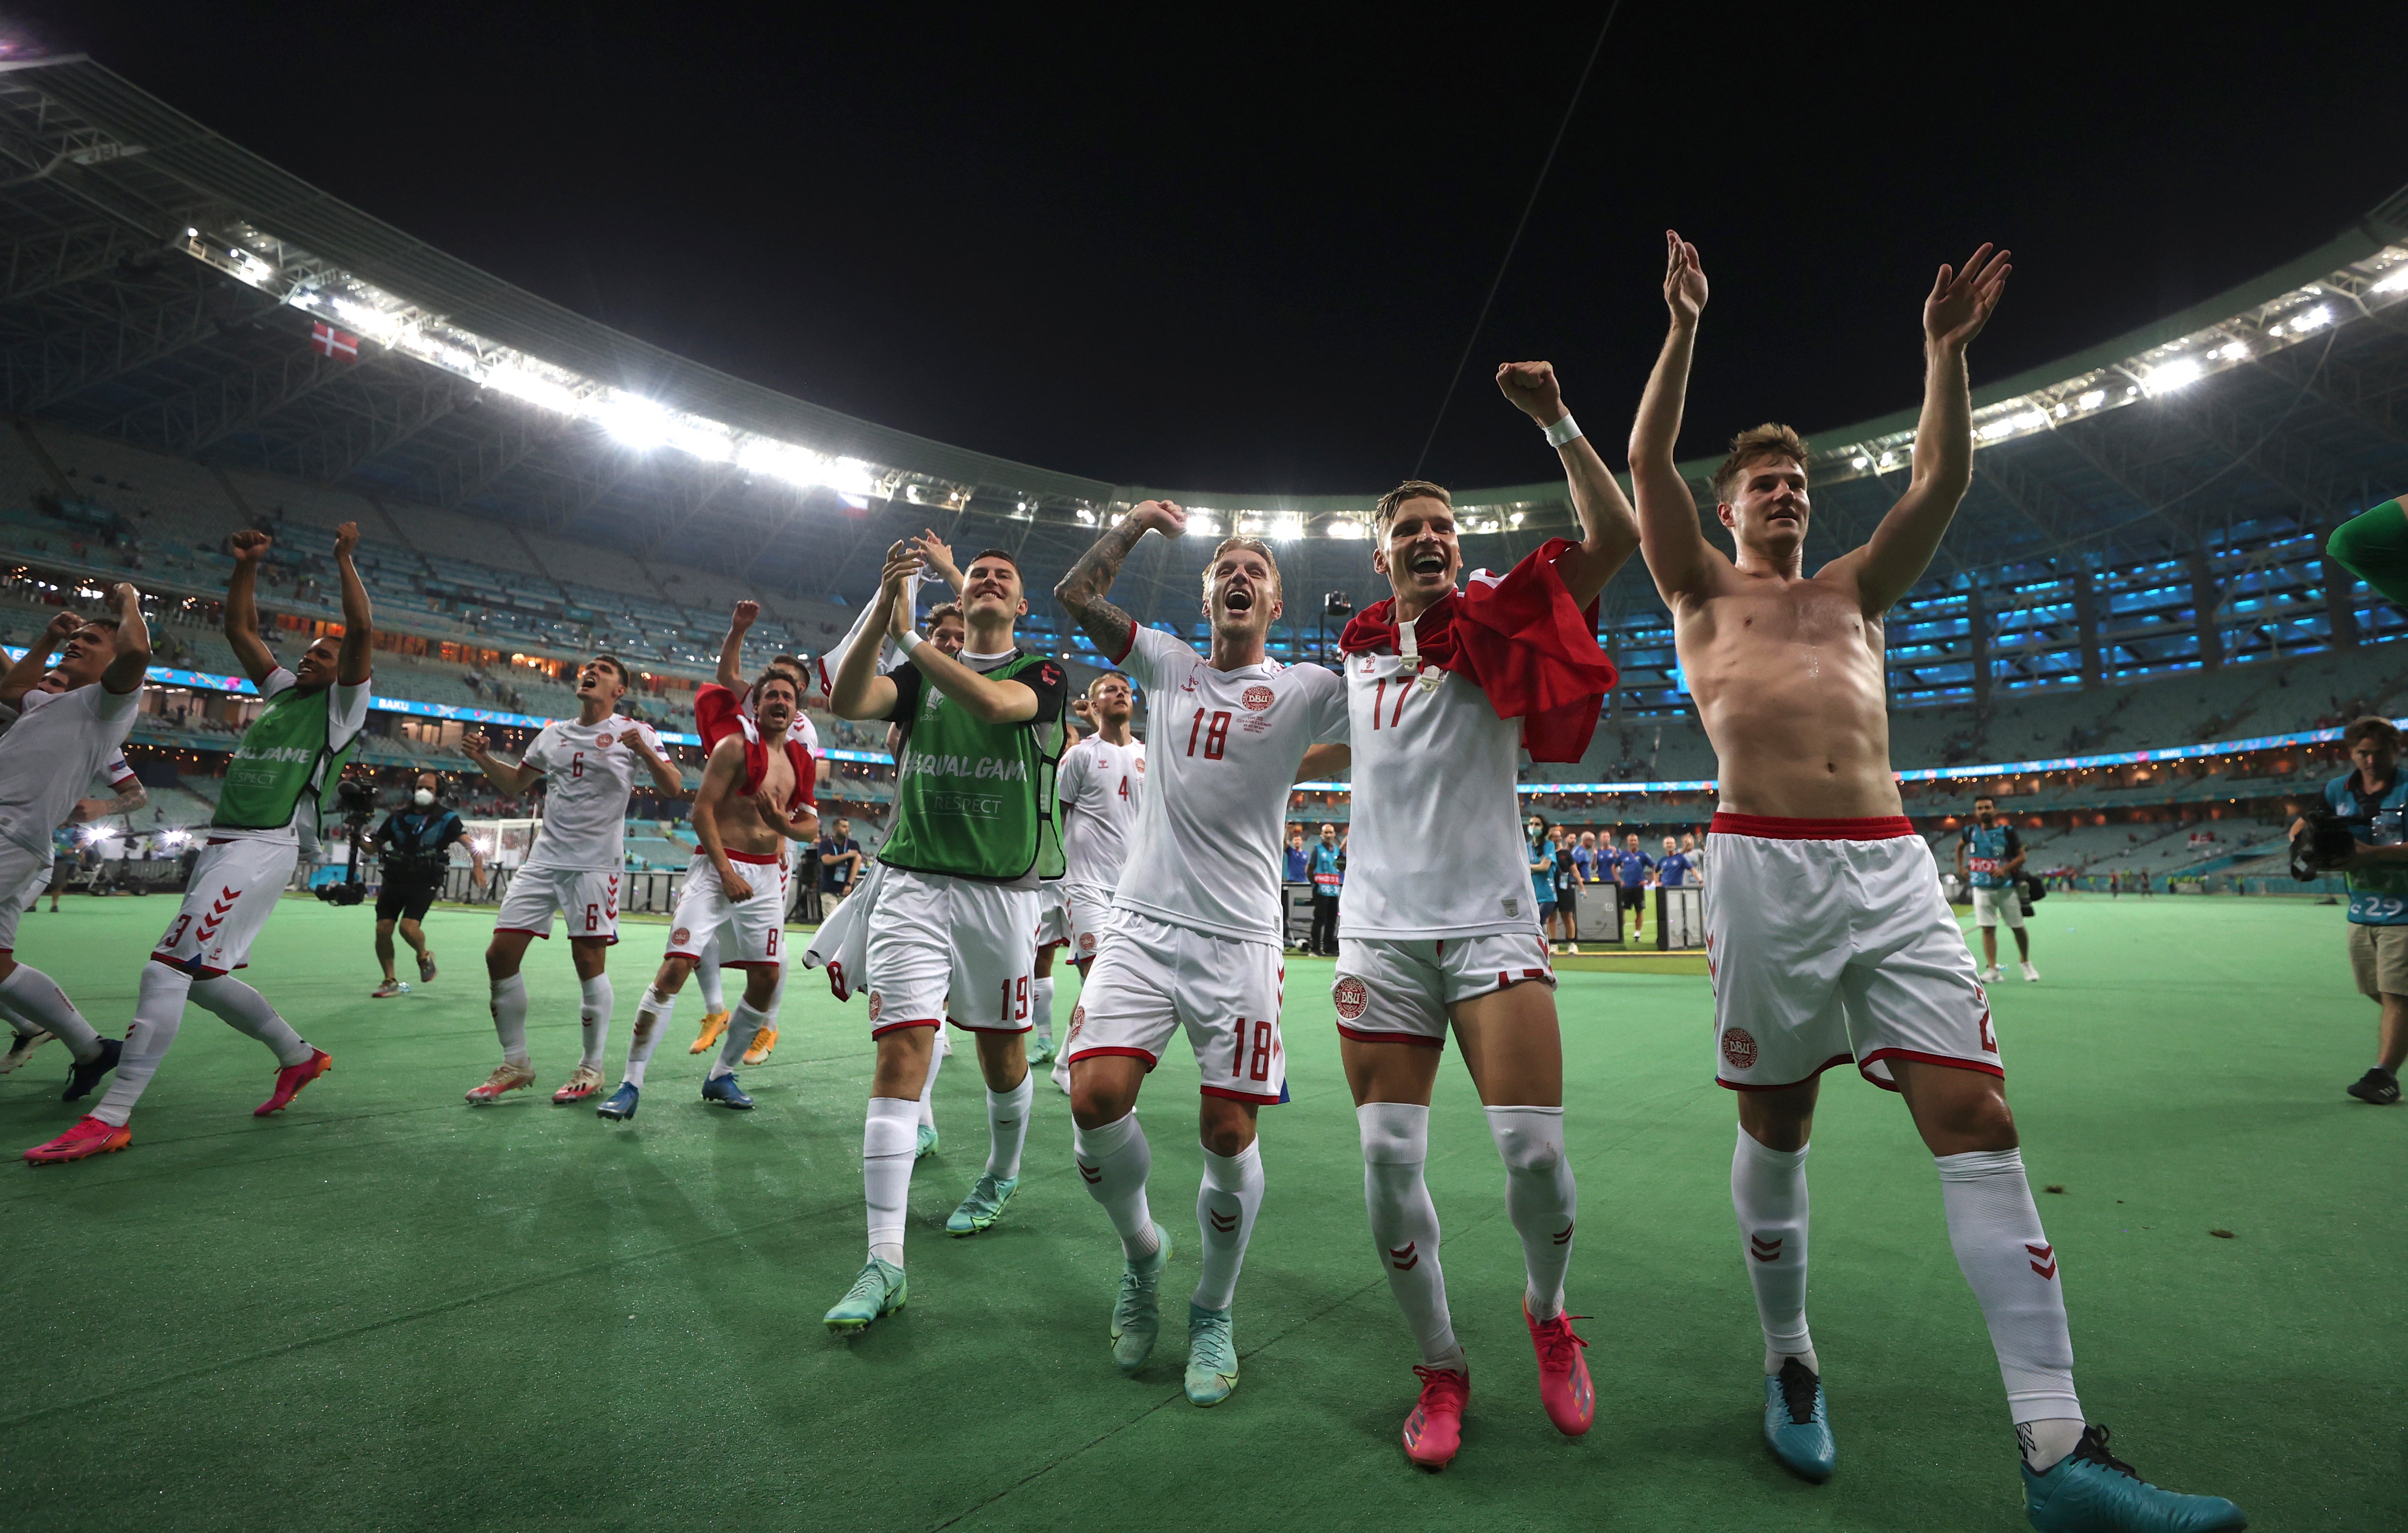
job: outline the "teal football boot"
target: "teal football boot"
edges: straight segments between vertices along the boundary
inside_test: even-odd
[[[1828,1422],[1827,1402],[1818,1376],[1797,1356],[1784,1357],[1780,1374],[1765,1377],[1764,1438],[1770,1452],[1783,1466],[1799,1477],[1817,1483],[1827,1482],[1834,1472],[1835,1442]]]
[[[1111,1315],[1111,1340],[1115,1364],[1125,1373],[1133,1373],[1143,1366],[1155,1342],[1159,1329],[1157,1287],[1173,1252],[1168,1232],[1156,1224],[1154,1227],[1160,1245],[1151,1257],[1127,1260]]]
[[[998,1179],[990,1174],[982,1174],[969,1195],[948,1218],[945,1226],[948,1234],[957,1237],[974,1236],[991,1226],[1000,1218],[1016,1190],[1019,1178]]]
[[[842,1299],[824,1315],[824,1323],[831,1333],[856,1334],[880,1318],[906,1307],[908,1285],[904,1268],[873,1256],[867,1262]]]
[[[1228,1397],[1238,1383],[1240,1366],[1233,1336],[1233,1309],[1208,1310],[1191,1303],[1189,1317],[1190,1352],[1184,1378],[1185,1397],[1199,1407],[1211,1407]]]
[[[2234,1503],[2222,1497],[2181,1495],[2144,1483],[2131,1467],[2113,1457],[2107,1450],[2109,1432],[2105,1426],[2091,1423],[2071,1454],[2042,1474],[2023,1466],[2028,1519],[2038,1533],[2234,1533],[2247,1526],[2247,1518]]]

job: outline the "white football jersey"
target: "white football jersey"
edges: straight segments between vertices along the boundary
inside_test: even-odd
[[[1144,742],[1134,739],[1125,746],[1115,746],[1096,735],[1084,738],[1064,755],[1057,768],[1057,797],[1068,811],[1064,818],[1065,881],[1114,887],[1121,877],[1143,785],[1146,764]]]
[[[116,695],[96,681],[61,694],[29,690],[22,698],[20,717],[0,738],[0,837],[46,854],[51,850],[51,830],[64,823],[93,775],[119,753],[137,711],[141,690]]]
[[[527,859],[527,866],[566,870],[617,870],[624,867],[624,823],[637,774],[650,774],[628,737],[640,729],[654,752],[662,748],[651,728],[616,714],[590,727],[575,720],[552,721],[538,732],[523,757],[523,763],[545,773],[546,797],[538,837]]]
[[[1353,767],[1347,874],[1340,910],[1340,937],[1363,938],[1444,938],[1537,930],[1537,916],[1515,787],[1522,722],[1498,718],[1487,696],[1465,678],[1426,666],[1417,677],[1390,652],[1352,654],[1344,661]]]
[[[1284,937],[1281,890],[1287,805],[1302,757],[1310,745],[1343,742],[1347,729],[1343,687],[1338,678],[1319,666],[1288,667],[1272,662],[1219,672],[1178,638],[1140,626],[1127,654],[1118,662],[1147,694],[1150,744],[1146,784],[1114,906],[1215,935],[1278,943]]]

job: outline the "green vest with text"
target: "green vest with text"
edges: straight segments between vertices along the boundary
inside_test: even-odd
[[[330,750],[333,686],[307,693],[290,687],[273,696],[245,732],[229,763],[212,826],[225,828],[277,830],[292,823],[305,793],[314,797],[340,770],[351,749]]]
[[[1061,715],[1012,724],[986,724],[925,682],[898,769],[897,806],[892,832],[878,854],[882,864],[910,870],[1007,883],[1033,873],[1041,878],[1058,878],[1065,869],[1056,809],[1055,766],[1063,746]],[[1010,680],[1049,660],[1024,653],[986,673],[991,680]]]

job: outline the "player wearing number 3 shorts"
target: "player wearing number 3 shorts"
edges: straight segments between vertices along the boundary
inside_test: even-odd
[[[1585,540],[1552,539],[1501,578],[1479,570],[1461,592],[1455,513],[1443,488],[1410,480],[1380,500],[1374,562],[1393,594],[1352,619],[1341,635],[1354,772],[1350,849],[1333,996],[1366,1165],[1366,1198],[1377,1255],[1423,1351],[1420,1397],[1402,1431],[1412,1462],[1440,1469],[1457,1451],[1469,1370],[1452,1326],[1440,1261],[1440,1225],[1424,1180],[1430,1096],[1451,1022],[1507,1171],[1507,1210],[1523,1246],[1526,1273],[1524,1307],[1546,1414],[1565,1435],[1584,1434],[1594,1418],[1593,1386],[1563,1303],[1577,1198],[1564,1147],[1561,1053],[1547,944],[1538,922],[1514,785],[1520,751],[1544,762],[1580,759],[1615,673],[1596,643],[1594,605],[1603,585],[1637,545],[1631,513],[1607,468],[1565,411],[1551,365],[1526,362],[1499,368],[1498,386],[1557,446]]]
[[[577,720],[555,720],[539,730],[517,765],[492,756],[480,731],[463,736],[462,749],[505,794],[517,796],[542,781],[547,791],[538,840],[500,904],[487,956],[492,1011],[504,1059],[486,1081],[466,1094],[470,1105],[485,1106],[536,1081],[526,1034],[527,999],[522,966],[530,941],[550,936],[555,913],[565,920],[580,992],[581,1063],[552,1096],[561,1105],[586,1099],[598,1091],[614,996],[606,970],[608,947],[617,941],[618,906],[624,867],[624,824],[636,772],[640,765],[664,796],[683,796],[681,774],[664,757],[650,727],[614,713],[629,676],[617,657],[598,653],[579,667]]]
[[[1769,1449],[1797,1476],[1819,1483],[1835,1472],[1833,1423],[1805,1312],[1809,1229],[1805,1162],[1822,1071],[1844,1064],[1901,1096],[1935,1161],[1953,1252],[1985,1317],[2021,1454],[2028,1520],[2042,1533],[2210,1533],[2245,1526],[2230,1501],[2161,1491],[2107,1452],[2106,1428],[2086,1424],[2076,1393],[2057,1251],[2044,1232],[2025,1174],[1986,996],[1940,886],[1932,853],[1905,817],[1888,751],[1884,620],[1923,577],[1971,483],[1973,442],[1966,351],[1992,313],[2010,273],[2005,255],[1983,245],[1959,269],[1942,265],[1922,309],[1927,386],[1906,488],[1866,542],[1806,573],[1803,545],[1812,514],[1808,447],[1790,427],[1770,423],[1740,434],[1711,480],[1735,557],[1708,542],[1674,451],[1707,282],[1695,247],[1668,232],[1664,292],[1671,324],[1631,432],[1630,459],[1647,566],[1674,620],[1677,653],[1719,763],[1704,912],[1716,1012],[1717,1079],[1735,1092],[1740,1125],[1730,1174],[1734,1209],[1765,1340],[1762,1431]]]
[[[1284,808],[1308,750],[1344,738],[1343,686],[1320,666],[1289,667],[1266,659],[1265,638],[1282,612],[1280,574],[1268,545],[1242,537],[1223,540],[1206,566],[1202,604],[1211,630],[1210,661],[1172,636],[1140,626],[1104,596],[1127,554],[1149,529],[1179,537],[1187,517],[1176,505],[1148,501],[1102,536],[1057,588],[1057,599],[1146,693],[1153,733],[1146,781],[1108,927],[1087,972],[1067,1040],[1078,1171],[1120,1234],[1125,1259],[1110,1328],[1115,1364],[1132,1374],[1146,1362],[1159,1329],[1157,1288],[1171,1252],[1146,1202],[1151,1152],[1134,1110],[1141,1085],[1175,1033],[1184,1030],[1202,1074],[1199,1125],[1204,1169],[1197,1208],[1203,1272],[1189,1303],[1185,1395],[1200,1407],[1224,1400],[1239,1382],[1232,1298],[1264,1188],[1255,1120],[1259,1107],[1284,1099],[1284,1051],[1279,1029],[1284,971],[1281,876]]]

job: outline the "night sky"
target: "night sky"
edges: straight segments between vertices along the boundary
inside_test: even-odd
[[[116,7],[89,4],[6,7],[15,33],[54,51],[82,50],[253,150],[454,255],[646,340],[817,403],[982,451],[1120,482],[1226,491],[1375,492],[1411,471],[1605,8],[1467,7],[1462,21],[1292,7],[1226,21],[1010,8],[968,22],[923,7],[785,7],[759,12],[430,4],[403,7]],[[2011,293],[1973,355],[1976,382],[2052,360],[2208,296],[2316,246],[2408,179],[2378,7],[2264,10],[2245,21],[2175,7],[1798,8],[1625,4],[1425,470],[1459,487],[1552,478],[1554,456],[1487,380],[1499,360],[1550,357],[1593,437],[1618,442],[1662,333],[1661,230],[1673,224],[1699,245],[1713,287],[1683,452],[1708,453],[1738,427],[1781,417],[1813,434],[1912,404],[1919,382],[1917,308],[1936,266],[1991,238],[2016,251]]]

